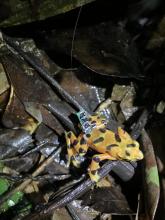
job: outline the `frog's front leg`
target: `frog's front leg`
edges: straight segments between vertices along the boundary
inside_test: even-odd
[[[115,160],[115,158],[114,158],[110,155],[107,153],[103,153],[105,154],[99,154],[95,155],[92,157],[92,161],[89,167],[88,172],[89,175],[92,181],[97,182],[98,182],[100,178],[98,174],[98,170],[100,167],[100,165],[99,165],[101,161],[108,159],[109,160]]]
[[[65,132],[65,135],[67,147],[68,159],[67,165],[69,168],[70,163],[74,160],[76,153],[76,152],[73,146],[73,140],[75,140],[76,142],[77,138],[74,134],[73,132],[69,131],[70,132]]]
[[[103,110],[107,108],[111,105],[112,101],[109,97],[108,99],[107,99],[100,104],[98,108],[97,108],[95,112],[98,114],[102,112]]]
[[[80,162],[76,159],[76,156],[84,156],[86,153],[88,149],[88,147],[86,141],[82,135],[81,135],[77,138],[74,134],[74,133],[70,131],[71,132],[66,132],[65,135],[67,144],[68,160],[68,166],[69,166],[71,162],[72,162],[74,166],[78,167],[80,166]]]

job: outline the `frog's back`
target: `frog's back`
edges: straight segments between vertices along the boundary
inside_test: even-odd
[[[94,150],[100,153],[105,153],[110,151],[113,146],[118,146],[117,142],[119,141],[119,137],[113,132],[109,130],[102,128],[100,129],[94,129],[91,134],[88,140],[88,145]]]

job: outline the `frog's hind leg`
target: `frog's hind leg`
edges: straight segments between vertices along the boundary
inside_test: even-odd
[[[70,131],[71,132],[65,132],[65,134],[67,145],[68,159],[68,163],[67,165],[69,166],[71,162],[72,162],[75,167],[79,167],[80,165],[80,161],[77,159],[79,155],[80,157],[85,155],[87,151],[88,147],[87,147],[85,139],[84,140],[83,136],[79,136],[78,139],[74,134],[74,133]]]
[[[78,142],[75,146],[75,151],[76,149],[77,154],[83,157],[87,152],[89,147],[88,148],[87,142],[84,137],[85,136],[81,135],[78,137]]]
[[[101,161],[108,159],[110,160],[114,160],[114,158],[108,154],[106,153],[104,154],[97,154],[93,156],[92,161],[89,167],[88,173],[92,181],[97,182],[98,182],[100,178],[98,174],[98,170],[100,167],[100,165],[99,165]]]

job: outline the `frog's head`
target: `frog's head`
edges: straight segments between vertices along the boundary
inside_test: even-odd
[[[100,114],[92,114],[94,115],[90,116],[88,120],[90,121],[90,123],[93,127],[100,128],[105,128],[107,123],[107,120],[104,115]]]
[[[119,158],[122,159],[130,161],[135,161],[143,159],[143,157],[144,157],[142,152],[139,148],[139,143],[131,138],[131,136],[125,131],[121,128],[119,126],[118,130],[118,134],[121,140],[119,144],[120,148],[119,152],[118,153]]]

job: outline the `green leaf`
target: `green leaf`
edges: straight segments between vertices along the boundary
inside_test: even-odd
[[[10,207],[15,206],[22,198],[24,194],[22,193],[24,192],[16,192],[9,198],[11,199],[9,199],[3,203],[0,207],[0,213],[7,211]]]
[[[8,190],[8,189],[10,185],[8,181],[9,180],[3,179],[5,178],[0,178],[0,195],[1,195]]]
[[[151,168],[146,170],[147,176],[146,175],[147,181],[148,185],[150,183],[152,183],[158,186],[159,188],[159,180],[158,171],[156,166],[152,167]]]

